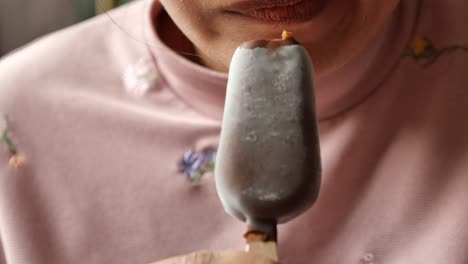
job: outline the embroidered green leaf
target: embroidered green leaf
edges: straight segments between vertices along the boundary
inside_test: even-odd
[[[209,172],[214,172],[215,168],[215,164],[216,163],[212,162],[210,164],[209,162],[208,168],[207,168]]]
[[[192,184],[196,184],[194,185],[201,183],[201,182],[203,178],[207,173],[211,173],[214,172],[215,165],[214,162],[211,162],[207,165],[206,169],[204,168],[199,169],[198,171],[198,175],[192,178]]]
[[[2,133],[2,139],[6,144],[9,150],[13,155],[17,154],[17,149],[15,145],[9,136],[10,128],[10,123],[8,115],[7,114],[4,118],[5,120],[6,126]]]
[[[407,52],[402,55],[403,58],[411,58],[418,62],[423,62],[422,66],[425,68],[433,64],[442,55],[446,53],[451,53],[456,51],[460,51],[468,53],[468,47],[460,45],[450,45],[446,47],[442,48],[437,48],[433,45],[431,40],[426,37],[418,37],[414,39],[411,47],[409,47]]]

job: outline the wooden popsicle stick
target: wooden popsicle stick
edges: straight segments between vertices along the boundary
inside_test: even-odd
[[[248,252],[252,252],[261,255],[265,256],[276,262],[278,262],[279,261],[277,249],[277,245],[276,241],[265,241],[265,235],[258,233],[249,233],[245,235],[247,244],[246,247],[246,251]]]

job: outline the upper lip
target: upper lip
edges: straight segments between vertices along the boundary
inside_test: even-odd
[[[306,0],[244,0],[237,2],[228,6],[225,10],[230,11],[239,12],[243,12],[261,9],[290,6],[291,6],[302,2]]]

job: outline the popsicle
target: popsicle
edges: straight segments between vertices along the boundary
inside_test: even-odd
[[[307,210],[316,200],[319,192],[321,173],[320,151],[318,138],[313,76],[313,67],[307,50],[294,40],[289,32],[284,31],[282,39],[248,41],[240,45],[234,53],[230,66],[225,105],[219,147],[216,160],[215,176],[218,195],[227,213],[247,223],[248,228],[245,236],[249,240],[259,240],[265,242],[277,240],[277,224],[287,222]]]

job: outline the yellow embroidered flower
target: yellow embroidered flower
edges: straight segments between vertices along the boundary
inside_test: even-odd
[[[427,38],[423,37],[417,37],[413,42],[412,50],[413,50],[414,55],[418,56],[423,54],[430,46],[430,44]]]
[[[9,161],[9,165],[13,167],[13,168],[17,168],[21,167],[26,164],[26,159],[23,155],[19,154],[16,154],[12,155]]]

